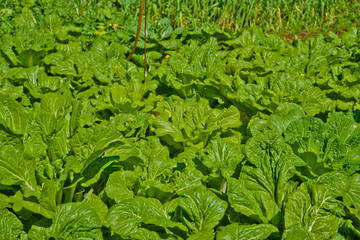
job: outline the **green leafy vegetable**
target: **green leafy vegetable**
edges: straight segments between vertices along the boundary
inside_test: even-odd
[[[152,3],[148,7],[147,38],[147,63],[143,66],[144,34],[140,35],[139,44],[132,61],[125,61],[135,38],[137,1],[13,1],[0,2],[0,239],[145,239],[199,240],[220,239],[360,239],[360,129],[359,125],[360,93],[360,35],[355,27],[340,36],[332,32],[317,35],[302,41],[295,39],[289,42],[274,34],[265,33],[259,28],[248,28],[235,31],[222,29],[235,23],[236,27],[255,24],[250,21],[251,9],[255,9],[268,19],[276,15],[268,24],[281,21],[273,31],[277,32],[297,19],[321,16],[332,22],[339,12],[349,13],[342,7],[332,11],[337,3],[328,4],[321,0],[316,7],[309,1],[302,3],[257,3],[251,6],[247,0],[239,7],[235,0],[223,4],[194,1],[188,6],[182,1]],[[218,26],[209,21],[205,25],[207,14],[194,15],[191,22],[188,18],[197,9],[210,14]]]

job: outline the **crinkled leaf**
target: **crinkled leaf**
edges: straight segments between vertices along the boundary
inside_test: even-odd
[[[284,231],[281,239],[284,240],[315,240],[315,239],[304,227],[294,226],[296,227],[291,227],[284,230],[286,231]]]
[[[108,208],[106,204],[102,201],[100,197],[96,195],[90,190],[85,196],[83,200],[82,201],[83,204],[90,207],[90,208],[96,212],[102,223],[103,224],[105,224],[105,218],[108,211]]]
[[[141,224],[153,225],[165,228],[170,227],[177,227],[184,228],[181,224],[173,222],[166,217],[165,213],[164,208],[160,201],[156,199],[148,198],[139,197],[135,198],[124,200],[117,204],[112,206],[109,211],[106,217],[106,220],[114,232],[125,238],[127,237],[136,236],[142,229]]]
[[[44,135],[47,136],[56,132],[60,130],[64,127],[66,119],[65,120],[66,116],[70,111],[71,98],[68,93],[61,95],[58,93],[48,93],[44,95],[43,94],[41,104],[38,109],[36,116],[36,121],[40,127]]]
[[[127,113],[122,113],[118,114],[112,119],[111,124],[114,128],[120,131],[127,137],[135,136],[138,137],[144,137],[149,126],[149,122],[151,118],[151,114],[142,112],[137,112],[133,114]]]
[[[98,215],[94,210],[82,203],[76,203],[70,203],[59,205],[56,209],[55,215],[53,219],[50,227],[34,226],[30,229],[29,234],[30,239],[34,240],[39,238],[31,237],[34,236],[41,237],[46,239],[53,238],[57,239],[61,239],[76,238],[74,239],[88,238],[96,240],[103,240],[101,229],[102,225]]]
[[[5,208],[0,208],[0,239],[12,240],[16,240],[19,239],[20,235],[23,230],[23,225],[19,219],[17,218],[15,214],[9,211]]]
[[[162,47],[168,50],[176,50],[180,48],[182,44],[182,42],[178,39],[172,39],[168,40],[163,40],[158,42]]]
[[[298,227],[302,227],[315,239],[331,239],[335,237],[340,226],[341,219],[334,214],[342,209],[340,202],[334,198],[329,190],[324,186],[303,183],[300,187],[289,196],[288,201],[286,205],[284,218],[285,220],[285,228]]]
[[[207,149],[206,154],[204,157],[203,164],[210,168],[214,172],[220,168],[222,174],[224,178],[231,177],[234,173],[236,168],[241,161],[243,157],[242,153],[238,147],[231,143],[226,142],[219,137],[211,142],[211,147]]]
[[[274,226],[270,224],[245,225],[240,225],[236,223],[235,223],[222,227],[220,227],[216,234],[216,240],[221,240],[242,239],[253,239],[262,240],[266,239],[273,233],[277,233],[278,229]]]
[[[138,182],[137,175],[132,171],[118,171],[111,174],[108,180],[105,190],[108,196],[109,197],[113,199],[118,203],[122,201],[123,200],[133,198],[135,194],[134,195],[133,189]]]
[[[321,184],[327,186],[329,190],[331,190],[332,194],[336,197],[343,197],[343,202],[348,209],[360,219],[360,174],[356,173],[352,176],[348,176],[340,172],[331,172],[325,174],[321,176],[317,179],[316,183]]]
[[[24,209],[25,209],[33,213],[39,214],[45,217],[50,219],[54,217],[55,207],[55,192],[50,192],[46,189],[42,189],[44,190],[44,195],[39,198],[41,203],[37,203],[25,198],[21,192],[19,190],[14,196],[10,196],[10,200],[13,204],[13,209],[18,212]],[[50,202],[51,199],[47,199],[45,198],[50,198],[53,197],[53,202]],[[44,196],[47,192],[50,196]]]
[[[214,239],[215,233],[214,234],[213,230],[209,230],[205,231],[202,231],[194,233],[196,234],[191,235],[186,239],[188,240],[210,240]]]
[[[1,124],[7,128],[15,134],[24,134],[27,128],[30,115],[26,110],[20,103],[6,95],[0,94],[0,124]]]
[[[213,193],[208,190],[201,188],[195,188],[187,191],[181,194],[182,198],[179,204],[180,206],[186,214],[186,216],[183,216],[183,222],[187,225],[190,230],[195,232],[200,231],[207,231],[212,229],[217,226],[224,215],[228,205],[227,203],[219,198]]]
[[[0,183],[3,185],[20,185],[25,192],[25,196],[33,195],[37,196],[37,183],[35,175],[35,159],[26,155],[19,150],[15,149],[11,147],[3,147],[0,152]]]
[[[90,161],[98,157],[103,153],[109,148],[110,144],[114,144],[123,140],[122,134],[118,132],[111,128],[104,126],[96,126],[98,127],[85,128],[81,128],[71,139],[69,143],[74,154],[78,160],[78,161],[83,162],[92,157]]]
[[[291,103],[287,103],[278,107],[277,109],[269,118],[266,125],[267,125],[269,129],[272,129],[275,133],[280,134],[284,133],[287,128],[291,122],[295,120],[304,116],[304,112],[303,111],[298,105]]]
[[[227,195],[228,193],[229,202],[235,211],[239,212],[244,215],[249,217],[260,223],[267,223],[271,221],[279,212],[279,208],[271,195],[267,192],[263,190],[261,191],[255,191],[247,189],[245,184],[234,178],[230,178],[228,181],[228,188]]]

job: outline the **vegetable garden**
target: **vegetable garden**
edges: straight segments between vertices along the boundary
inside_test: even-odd
[[[360,240],[360,35],[357,23],[360,16],[360,3],[356,1],[327,0],[231,1],[183,1],[148,1],[146,29],[143,22],[139,41],[130,61],[125,60],[135,41],[139,1],[33,0],[2,0],[0,7],[0,240],[125,239],[154,240],[161,239],[218,240],[267,239]],[[144,32],[146,31],[146,77],[144,80]]]

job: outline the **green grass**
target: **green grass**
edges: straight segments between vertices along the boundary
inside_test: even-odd
[[[173,27],[197,27],[203,24],[215,24],[221,29],[225,28],[236,30],[256,26],[261,26],[265,32],[289,32],[296,33],[304,31],[325,31],[341,29],[347,29],[352,26],[357,25],[357,21],[360,17],[360,0],[354,0],[241,0],[147,0],[147,11],[148,20],[152,22],[157,22],[164,18],[170,19]],[[4,0],[0,4],[0,16],[3,17],[5,8],[15,9],[17,11],[23,11],[24,8],[33,8],[37,6],[40,8],[46,8],[45,6],[63,7],[64,12],[70,13],[69,18],[82,14],[87,15],[91,18],[103,14],[107,18],[111,17],[108,13],[115,15],[122,13],[133,18],[136,18],[139,6],[139,0],[111,0],[105,1],[93,0]]]
[[[336,27],[346,27],[353,24],[360,15],[360,5],[359,1],[351,0],[277,0],[270,1],[266,0],[192,0],[163,0],[149,1],[149,12],[148,13],[154,21],[164,17],[170,18],[174,26],[180,26],[184,27],[194,25],[201,23],[216,23],[219,28],[229,28],[235,30],[257,25],[262,27],[266,31],[300,31],[308,28],[313,29],[323,28],[329,30]],[[121,1],[122,5],[126,5],[129,1]]]

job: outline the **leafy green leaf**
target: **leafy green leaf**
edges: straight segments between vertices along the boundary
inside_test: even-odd
[[[281,239],[284,240],[288,240],[292,239],[297,240],[311,240],[316,239],[303,227],[296,226],[285,229]]]
[[[304,228],[307,233],[315,239],[331,239],[335,237],[340,226],[341,219],[333,213],[335,213],[342,208],[340,202],[334,198],[325,186],[308,184],[303,183],[299,188],[290,195],[285,210],[285,228],[298,227]],[[305,233],[302,229],[300,234],[304,235]]]
[[[0,183],[3,185],[20,185],[23,189],[26,196],[34,195],[38,195],[37,190],[37,183],[35,173],[35,159],[26,155],[19,150],[15,149],[11,147],[4,147],[0,152]]]
[[[15,240],[19,239],[21,232],[22,234],[23,229],[23,225],[19,219],[17,218],[15,214],[9,211],[5,208],[1,208],[0,213],[0,239]]]
[[[177,227],[184,228],[181,224],[173,222],[165,216],[164,209],[162,205],[159,200],[150,198],[137,197],[135,198],[124,200],[110,208],[108,213],[106,217],[106,220],[109,224],[114,232],[125,238],[138,235],[139,231],[143,231],[142,224],[158,226],[164,228],[170,227],[171,228]],[[151,234],[155,234],[153,231]]]
[[[85,128],[81,128],[71,139],[69,143],[74,154],[78,160],[78,161],[83,162],[91,157],[88,164],[94,159],[102,155],[111,145],[122,141],[123,139],[122,134],[114,130],[114,129],[103,126],[97,126],[99,127]]]
[[[66,119],[65,119],[67,115],[70,111],[71,97],[67,94],[61,95],[58,93],[48,93],[42,96],[42,100],[35,118],[37,123],[40,127],[42,131],[43,135],[48,136],[57,132],[61,130],[62,127],[64,127]]]
[[[205,153],[207,154],[204,157],[203,164],[214,171],[214,172],[218,169],[220,169],[222,174],[225,178],[231,177],[234,173],[238,164],[242,161],[243,156],[241,152],[238,147],[231,143],[226,142],[219,137],[217,139],[212,141],[210,147]]]
[[[15,134],[19,134],[23,135],[25,132],[27,128],[28,122],[31,116],[21,104],[15,100],[6,95],[0,94],[0,124],[1,124],[7,128]]]
[[[10,197],[10,200],[13,204],[13,209],[17,212],[23,211],[24,209],[28,210],[30,214],[33,213],[39,214],[49,219],[54,217],[55,207],[55,191],[51,192],[47,189],[43,189],[43,193],[45,193],[38,199],[40,199],[39,203],[34,202],[29,199],[25,199],[25,198],[19,190],[15,195]],[[47,193],[51,195],[49,196],[45,196],[43,195]],[[53,197],[53,199],[46,199],[47,197],[49,198]],[[51,202],[49,201],[54,200]]]
[[[33,225],[29,232],[29,238],[33,240],[38,239],[46,239],[53,238],[57,239],[76,238],[89,238],[97,240],[103,239],[101,229],[101,222],[96,212],[89,207],[84,204],[80,203],[68,203],[57,206],[55,214],[52,223],[50,227],[37,226]]]
[[[94,159],[83,171],[83,178],[81,182],[81,186],[87,187],[94,183],[98,181],[102,172],[106,168],[112,164],[112,163],[117,161],[120,159],[119,156],[111,156],[107,157]]]
[[[119,171],[111,174],[108,180],[105,190],[108,196],[113,199],[118,203],[122,201],[123,200],[129,199],[134,197],[134,191],[132,190],[136,185],[138,182],[137,175],[132,171]]]
[[[207,230],[209,231],[204,231],[196,232],[195,234],[191,235],[190,236],[190,237],[186,239],[189,240],[199,240],[214,239],[215,234],[214,233],[212,230]]]
[[[264,191],[254,191],[247,189],[245,184],[234,178],[230,178],[228,181],[228,193],[229,201],[234,210],[242,214],[251,218],[260,223],[269,223],[279,212],[279,207],[268,192]]]
[[[103,225],[105,225],[105,218],[108,211],[108,207],[106,205],[101,199],[100,197],[94,194],[92,190],[90,190],[85,196],[83,200],[82,201],[83,204],[88,206],[97,213]]]
[[[224,215],[228,205],[227,203],[219,198],[213,193],[208,190],[201,188],[194,188],[182,193],[183,197],[179,204],[187,216],[183,216],[183,221],[191,231],[195,232],[200,231],[207,231],[212,229],[217,226]]]
[[[218,240],[235,239],[252,239],[252,238],[260,240],[266,239],[273,233],[277,233],[278,229],[274,226],[270,224],[245,225],[241,225],[234,223],[224,227],[220,227],[216,234],[216,239]]]
[[[344,205],[354,214],[360,219],[360,174],[357,173],[349,177],[344,174],[340,172],[332,172],[321,175],[315,183],[320,184],[327,186],[329,190],[331,190],[332,194],[336,197],[342,197]]]

